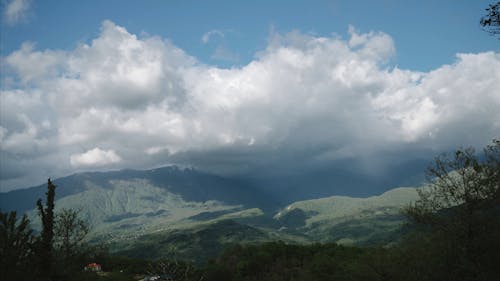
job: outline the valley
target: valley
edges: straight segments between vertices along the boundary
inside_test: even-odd
[[[91,244],[107,246],[112,253],[137,258],[157,259],[162,258],[173,258],[198,263],[202,263],[219,254],[225,249],[237,243],[254,244],[270,241],[279,241],[302,244],[331,242],[353,245],[385,245],[395,242],[400,238],[401,227],[405,220],[400,213],[401,208],[418,198],[415,188],[396,188],[376,196],[361,198],[337,196],[298,201],[289,204],[275,203],[264,193],[238,183],[232,180],[196,171],[192,169],[170,166],[158,169],[142,171],[128,170],[108,172],[76,174],[68,177],[54,180],[57,186],[56,197],[56,210],[71,208],[77,210],[80,216],[89,223],[91,231],[86,238]],[[45,185],[35,187],[0,194],[2,208],[16,206],[18,212],[27,212],[36,230],[40,227],[34,207],[35,196],[43,197]],[[30,209],[27,201],[33,201]]]

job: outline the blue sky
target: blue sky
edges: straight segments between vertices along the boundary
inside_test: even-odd
[[[362,32],[382,31],[390,35],[396,43],[397,54],[392,63],[403,68],[426,71],[446,63],[452,63],[456,53],[479,52],[489,50],[498,50],[498,42],[480,30],[479,19],[490,1],[397,1],[393,0],[375,1],[219,1],[140,1],[118,0],[59,1],[55,0],[32,1],[26,0],[30,7],[18,24],[2,24],[2,56],[10,53],[26,41],[36,42],[38,49],[69,49],[94,38],[102,21],[110,20],[135,34],[146,33],[168,39],[191,55],[206,63],[225,67],[247,64],[256,53],[264,48],[271,31],[288,32],[296,29],[306,33],[327,36],[334,33],[346,37],[349,24]],[[211,57],[218,46],[225,48],[234,58],[225,60]],[[218,30],[224,33],[224,37],[216,36],[207,44],[203,44],[201,37],[211,30]],[[3,15],[9,1],[3,0]]]
[[[124,1],[61,1],[1,0],[0,79],[0,191],[39,184],[49,177],[58,177],[77,172],[127,168],[144,169],[171,164],[185,165],[220,174],[281,179],[292,173],[314,173],[342,168],[352,175],[395,187],[409,181],[386,181],[396,168],[407,178],[419,178],[423,169],[412,164],[430,161],[436,154],[469,145],[481,147],[500,135],[500,67],[499,40],[480,30],[479,21],[490,1]]]

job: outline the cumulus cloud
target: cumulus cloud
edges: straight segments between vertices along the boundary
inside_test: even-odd
[[[65,58],[65,53],[60,51],[53,51],[49,50],[45,51],[35,51],[35,44],[31,42],[24,42],[20,49],[12,53],[6,58],[6,62],[13,70],[19,74],[18,76],[22,83],[26,84],[30,82],[36,82],[35,80],[55,78],[59,74],[57,71],[58,67]]]
[[[7,70],[3,75],[15,82],[2,86],[0,97],[0,130],[2,159],[2,186],[14,185],[13,179],[26,179],[31,172],[23,162],[28,160],[47,168],[51,176],[95,166],[142,168],[179,161],[199,167],[216,167],[220,172],[249,167],[268,167],[271,163],[289,165],[367,158],[391,151],[403,157],[412,157],[404,151],[410,146],[416,149],[446,150],[461,145],[482,145],[500,133],[500,96],[498,89],[500,78],[500,54],[493,52],[474,54],[458,54],[455,62],[429,72],[420,72],[392,67],[389,62],[396,52],[392,38],[383,32],[360,33],[353,28],[349,28],[350,38],[310,36],[297,31],[273,35],[266,49],[259,52],[254,60],[247,65],[225,69],[203,64],[167,40],[156,37],[139,37],[109,21],[105,21],[97,38],[72,50],[36,50],[35,44],[27,43],[3,59]],[[82,147],[95,147],[82,154]]]
[[[91,166],[96,167],[103,166],[111,164],[119,163],[121,160],[120,156],[116,154],[115,150],[103,150],[99,148],[95,148],[93,149],[81,154],[74,154],[70,156],[70,161],[71,165],[75,167],[84,166]]]
[[[4,14],[5,19],[7,23],[13,25],[23,21],[27,19],[27,13],[29,12],[31,5],[31,0],[11,0],[7,5]]]

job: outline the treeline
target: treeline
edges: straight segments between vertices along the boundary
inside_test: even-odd
[[[408,219],[406,235],[397,243],[389,247],[361,247],[332,244],[295,245],[280,242],[271,242],[258,245],[236,245],[201,267],[178,261],[152,261],[112,256],[105,249],[85,244],[83,239],[88,230],[87,224],[78,218],[76,210],[65,210],[55,214],[53,201],[55,188],[49,180],[45,207],[39,199],[37,205],[42,224],[41,234],[34,234],[30,227],[28,217],[17,218],[14,212],[0,214],[0,230],[1,280],[137,280],[144,277],[165,274],[170,280],[215,281],[233,280],[238,281],[264,280],[274,281],[369,280],[426,281],[436,280],[471,281],[499,280],[500,269],[500,140],[494,140],[492,144],[486,147],[481,155],[477,155],[473,149],[461,149],[450,155],[440,155],[427,171],[429,185],[419,191],[419,200],[402,210]],[[85,272],[82,267],[90,262],[100,263],[105,273]]]

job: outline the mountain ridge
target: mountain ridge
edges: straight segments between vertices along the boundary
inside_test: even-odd
[[[401,207],[417,198],[416,188],[396,188],[375,196],[360,198],[345,196],[333,196],[316,199],[302,200],[286,204],[269,199],[266,193],[243,182],[197,171],[193,169],[170,166],[149,170],[123,170],[108,172],[87,172],[53,180],[58,187],[56,191],[56,212],[62,208],[72,208],[78,210],[81,216],[91,224],[91,231],[88,236],[89,242],[109,245],[114,253],[143,257],[149,252],[152,258],[163,258],[169,252],[151,251],[157,243],[162,243],[162,249],[176,248],[183,259],[192,260],[193,255],[206,258],[205,252],[215,254],[237,241],[244,243],[256,243],[264,241],[279,240],[295,243],[329,242],[384,245],[398,240],[398,232],[405,219],[400,212]],[[45,197],[46,184],[34,187],[0,194],[1,210],[9,210],[8,206],[15,206],[18,212],[27,212],[35,228],[40,227],[35,205],[36,199]],[[202,234],[209,234],[205,239]]]
[[[174,193],[180,194],[185,200],[192,201],[199,201],[216,200],[232,204],[254,205],[265,208],[276,202],[267,202],[269,196],[263,196],[262,191],[248,186],[248,184],[237,180],[207,173],[196,170],[192,168],[185,168],[172,165],[148,170],[134,170],[128,169],[104,172],[90,172],[78,173],[68,176],[52,180],[57,187],[56,192],[56,200],[84,191],[86,182],[91,182],[102,187],[110,187],[110,181],[118,179],[122,180],[131,179],[148,179],[152,184],[162,188],[168,189]],[[2,209],[9,211],[13,210],[21,213],[32,209],[39,197],[44,198],[46,183],[22,189],[13,190],[4,193],[0,193],[0,205]]]

